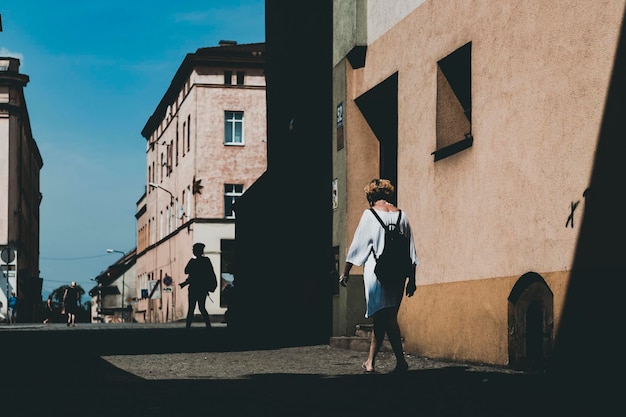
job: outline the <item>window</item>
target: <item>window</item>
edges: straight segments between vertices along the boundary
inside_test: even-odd
[[[437,69],[436,135],[436,150],[432,153],[436,161],[454,154],[470,147],[473,142],[471,123],[471,41],[438,62]]]
[[[191,186],[187,186],[187,190],[185,202],[186,212],[186,220],[187,220],[191,217],[192,211],[192,201],[191,196],[192,198]]]
[[[165,218],[164,220],[164,215],[163,211],[160,211],[159,224],[159,233],[158,240],[160,240],[164,237],[165,233],[164,228],[164,224]]]
[[[187,123],[185,120],[183,123],[183,128],[182,147],[182,155],[185,156],[186,145],[187,131]]]
[[[183,224],[186,220],[187,213],[186,206],[186,190],[183,190],[181,199],[182,203],[180,206],[179,213],[179,218]]]
[[[239,145],[243,144],[243,119],[244,113],[235,111],[225,111],[225,144],[234,145]]]
[[[236,84],[239,85],[244,85],[244,79],[245,73],[242,71],[238,71],[236,75]]]
[[[160,181],[162,182],[164,177],[164,173],[165,159],[164,153],[161,153],[160,156]]]
[[[165,228],[165,234],[163,235],[168,235],[170,234],[172,230],[171,213],[171,206],[167,205],[169,206],[166,206],[165,215],[165,223],[166,221]]]
[[[232,85],[232,71],[225,71],[224,74],[224,84],[227,85]]]
[[[234,219],[235,217],[234,206],[237,200],[243,193],[243,184],[225,184],[224,200],[225,218],[230,219]]]
[[[191,136],[190,128],[191,124],[190,115],[188,115],[187,120],[187,128],[186,132],[187,140],[187,152],[191,151],[190,150],[190,134]]]
[[[173,142],[171,141],[169,142],[171,143],[166,145],[166,158],[164,162],[165,166],[165,168],[166,176],[169,177],[173,169],[172,165],[173,155]]]

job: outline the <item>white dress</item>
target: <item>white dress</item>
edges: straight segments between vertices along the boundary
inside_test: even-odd
[[[396,288],[384,288],[377,279],[374,270],[376,261],[372,253],[372,248],[377,257],[382,253],[384,245],[384,230],[373,214],[368,208],[363,213],[356,230],[348,252],[346,261],[358,266],[364,265],[364,278],[365,296],[367,309],[365,314],[365,318],[372,317],[378,310],[389,307],[399,306],[404,292],[404,286]],[[399,229],[408,237],[410,244],[410,255],[414,265],[418,265],[418,261],[411,229],[406,213],[403,211]],[[396,223],[399,212],[376,211],[385,224]]]

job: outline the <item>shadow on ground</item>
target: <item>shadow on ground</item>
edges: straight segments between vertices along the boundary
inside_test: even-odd
[[[182,328],[92,331],[77,328],[64,331],[21,331],[1,332],[5,354],[4,359],[8,389],[4,390],[3,412],[12,416],[32,416],[40,414],[87,416],[239,416],[398,416],[559,416],[573,411],[584,412],[575,394],[570,394],[564,382],[545,373],[531,373],[468,372],[465,366],[451,366],[439,369],[411,370],[402,375],[382,374],[335,375],[282,373],[260,374],[251,369],[247,377],[236,379],[175,379],[147,380],[118,368],[101,357],[107,355],[144,355],[154,353],[233,352],[247,350],[258,351],[259,361],[263,361],[263,352],[283,346],[246,342],[231,336],[225,328],[218,329],[209,337],[201,327],[186,331]]]

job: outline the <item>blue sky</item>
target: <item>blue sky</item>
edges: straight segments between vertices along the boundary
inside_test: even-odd
[[[44,278],[43,293],[75,280],[87,291],[95,285],[92,279],[122,256],[118,253],[106,254],[108,248],[127,252],[136,246],[135,217],[136,203],[143,193],[145,185],[145,141],[140,132],[162,97],[186,54],[195,52],[198,48],[216,46],[223,39],[244,43],[265,42],[264,0],[187,0],[183,1],[73,0],[5,0],[0,3],[3,30],[0,34],[0,55],[20,58],[20,72],[30,77],[25,94],[32,130],[44,162],[41,174],[40,276]]]

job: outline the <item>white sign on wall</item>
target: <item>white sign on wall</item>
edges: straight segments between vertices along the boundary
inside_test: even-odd
[[[152,299],[160,299],[161,297],[160,285],[160,281],[158,280],[149,280],[148,283],[149,298]]]

